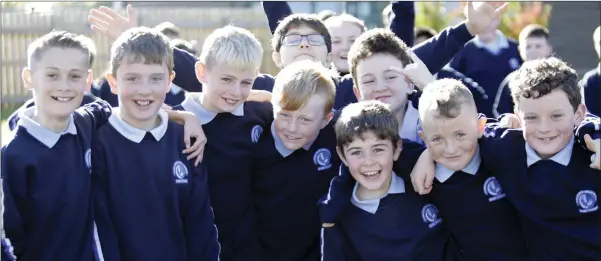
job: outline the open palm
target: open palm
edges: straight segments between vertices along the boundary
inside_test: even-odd
[[[117,39],[123,32],[127,30],[138,26],[138,22],[137,17],[133,8],[131,5],[128,5],[126,15],[124,16],[121,15],[114,10],[108,7],[102,6],[97,9],[91,9],[87,20],[91,23],[91,28],[95,31],[104,34],[112,40]]]

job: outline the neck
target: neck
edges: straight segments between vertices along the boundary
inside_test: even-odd
[[[364,187],[360,184],[359,185],[357,189],[356,196],[359,200],[367,200],[381,198],[387,195],[388,192],[391,185],[391,177],[389,177],[389,179],[385,182],[383,186],[379,188],[374,190],[370,190]]]
[[[161,120],[157,113],[151,119],[145,120],[138,120],[134,119],[127,114],[127,113],[120,109],[119,114],[119,115],[123,121],[124,121],[131,126],[135,128],[147,131],[149,131],[157,127],[161,124]]]
[[[205,109],[212,112],[216,113],[220,113],[221,112],[217,107],[213,105],[205,95],[200,95],[196,97],[195,101],[201,106]]]
[[[65,131],[67,129],[69,122],[69,116],[65,117],[55,117],[53,118],[46,115],[45,115],[38,110],[37,105],[34,111],[32,119],[43,127],[56,133],[60,133]]]
[[[402,128],[404,120],[405,115],[406,113],[406,109],[408,105],[408,100],[407,103],[395,111],[393,112],[398,122],[399,128],[399,133]]]

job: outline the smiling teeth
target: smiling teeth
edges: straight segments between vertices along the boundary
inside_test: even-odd
[[[226,98],[224,98],[225,101],[230,104],[234,104],[238,102],[235,100],[230,99]]]
[[[150,101],[136,101],[136,104],[140,106],[146,106],[150,104]]]
[[[549,141],[554,139],[557,137],[551,137],[547,138],[540,138],[538,139]]]
[[[61,102],[66,102],[71,100],[73,98],[60,97],[56,97],[56,101],[57,100]]]
[[[374,176],[380,173],[380,171],[370,171],[372,172],[367,172],[361,173],[364,175],[370,177],[370,176]]]

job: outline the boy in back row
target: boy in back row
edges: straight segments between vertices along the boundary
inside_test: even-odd
[[[92,141],[96,131],[107,122],[112,112],[111,106],[103,101],[97,101],[78,109],[92,79],[92,72],[90,68],[90,50],[82,36],[55,30],[39,38],[28,47],[28,66],[24,68],[22,76],[26,87],[33,91],[35,105],[20,112],[18,125],[2,148],[2,168],[4,199],[4,232],[2,240],[2,255],[9,260],[84,260],[101,259],[101,249],[95,237],[95,226],[93,221],[92,196],[90,191],[92,156]],[[197,124],[193,116],[185,113],[170,112],[168,117],[175,119]],[[202,151],[199,142],[184,151],[193,156]],[[205,137],[197,136],[200,142]]]

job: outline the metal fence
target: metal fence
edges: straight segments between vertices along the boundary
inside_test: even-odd
[[[40,13],[2,13],[2,56],[1,95],[2,107],[6,109],[15,108],[31,97],[31,93],[22,86],[21,73],[27,62],[27,46],[38,37],[53,30],[64,30],[89,36],[96,43],[97,54],[93,65],[94,77],[97,78],[105,72],[108,66],[110,47],[111,42],[107,38],[92,31],[87,20],[90,7],[72,6],[67,6],[48,14]],[[230,24],[245,28],[253,32],[264,46],[264,54],[261,72],[275,74],[278,70],[271,58],[271,50],[269,42],[271,35],[263,10],[260,6],[250,7],[238,7],[230,8],[193,6],[188,8],[184,7],[167,8],[163,7],[144,7],[136,8],[140,25],[152,27],[164,21],[169,21],[181,28],[181,38],[188,40],[196,40],[200,49],[205,38],[215,29]]]

